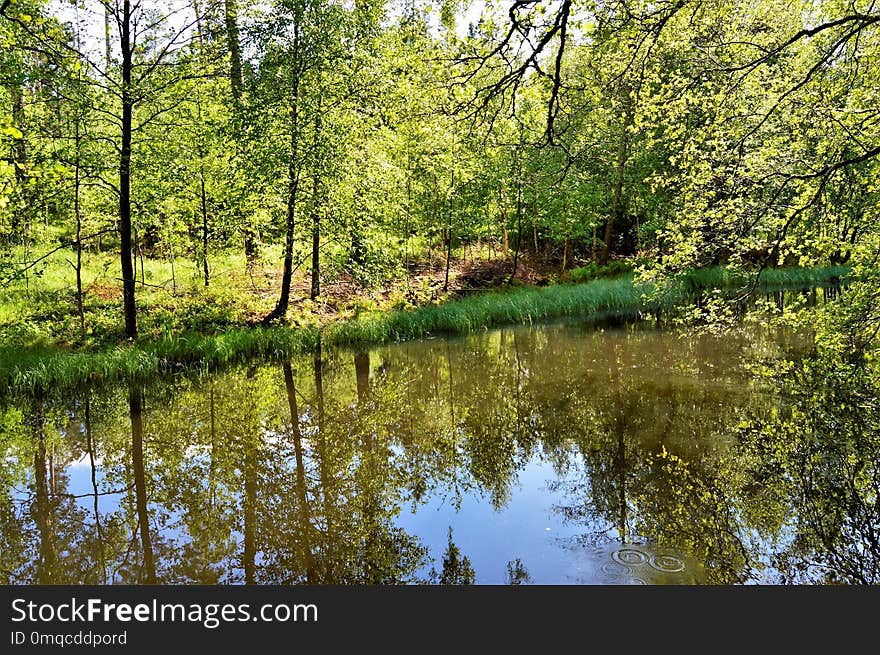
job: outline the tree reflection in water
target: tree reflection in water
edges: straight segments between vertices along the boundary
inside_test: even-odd
[[[832,375],[807,361],[780,378],[750,377],[742,363],[787,355],[791,341],[741,330],[721,337],[682,335],[632,325],[606,331],[558,325],[499,330],[462,339],[432,340],[353,352],[336,349],[289,362],[257,364],[201,377],[175,377],[146,385],[70,391],[4,400],[0,417],[0,442],[6,455],[0,463],[0,579],[8,583],[282,583],[390,584],[431,582],[527,582],[734,583],[747,581],[877,583],[880,576],[880,445],[877,384],[864,374]],[[533,484],[534,470],[544,477],[541,489]]]

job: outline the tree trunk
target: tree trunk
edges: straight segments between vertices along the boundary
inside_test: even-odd
[[[321,218],[317,208],[312,216],[312,289],[308,297],[313,300],[321,295]]]
[[[82,220],[80,202],[80,149],[81,145],[80,122],[81,117],[78,113],[75,120],[75,168],[74,191],[74,209],[76,224],[76,264],[75,268],[77,292],[76,296],[81,338],[85,338],[85,330],[82,277]]]
[[[56,579],[58,569],[55,528],[50,493],[50,485],[47,478],[48,470],[45,425],[42,396],[38,395],[33,401],[33,412],[30,423],[37,443],[34,452],[34,479],[35,503],[32,510],[39,537],[39,557],[37,571],[37,579],[40,584],[51,584],[60,582]]]
[[[612,341],[607,340],[605,348],[609,363],[614,409],[614,431],[617,437],[617,449],[613,465],[617,475],[618,532],[621,544],[626,544],[628,540],[627,517],[628,513],[627,496],[627,466],[625,441],[626,435],[626,415],[621,388],[620,369],[617,350]]]
[[[176,274],[175,259],[175,255],[173,241],[173,233],[169,225],[167,241],[169,261],[171,269],[172,281],[172,292],[175,297],[177,295]]]
[[[103,531],[100,519],[99,504],[99,491],[95,458],[95,449],[91,427],[90,397],[88,394],[85,399],[84,408],[84,423],[90,467],[90,475],[93,494],[93,510],[99,550],[99,560],[103,577],[100,584],[108,584]]]
[[[322,207],[322,202],[320,198],[321,188],[320,161],[316,161],[313,166],[312,183],[312,240],[311,263],[311,284],[310,299],[315,300],[320,294],[320,223]],[[318,152],[321,135],[321,108],[319,100],[314,122],[314,135],[313,150],[315,157],[319,157]]]
[[[239,106],[243,93],[243,79],[242,62],[236,0],[225,0],[225,19],[227,42],[230,58],[230,85],[234,102]]]
[[[141,390],[132,384],[129,389],[129,408],[132,438],[131,457],[134,479],[137,521],[143,553],[143,566],[141,582],[148,584],[156,584],[157,580],[148,517],[143,442],[142,403]]]
[[[7,87],[12,100],[12,117],[14,127],[21,132],[21,137],[13,139],[11,150],[12,162],[17,191],[22,198],[21,207],[15,207],[11,216],[11,233],[12,237],[22,243],[26,242],[29,231],[29,224],[28,213],[30,209],[29,194],[27,189],[29,174],[28,151],[25,134],[27,129],[24,96],[21,86],[17,84],[12,84]]]
[[[205,183],[204,164],[200,164],[200,184],[201,206],[202,230],[202,262],[204,282],[206,289],[209,285],[208,248],[209,238],[207,202]]]
[[[209,506],[212,513],[216,506],[216,463],[218,455],[218,449],[216,441],[216,413],[215,390],[212,382],[209,393],[210,453],[210,458],[208,478],[209,496]]]
[[[300,167],[299,162],[299,89],[300,79],[299,40],[301,16],[296,16],[293,37],[293,63],[290,111],[290,144],[288,168],[288,189],[285,240],[281,291],[276,307],[262,321],[268,323],[277,319],[283,320],[288,309],[293,267],[294,230],[298,195]]]
[[[353,223],[351,231],[351,237],[349,261],[356,270],[361,267],[366,263],[366,245],[364,241],[363,226],[363,222],[365,218],[365,213],[362,209],[358,209],[358,214]]]
[[[405,265],[407,284],[409,286],[411,278],[409,245],[410,247],[411,229],[412,198],[411,185],[411,173],[407,173],[406,193],[407,197],[406,204],[405,248]],[[410,154],[408,150],[407,155],[407,170],[411,172]]]
[[[323,500],[323,509],[325,517],[325,531],[324,551],[326,562],[325,574],[327,583],[334,583],[334,561],[335,555],[332,545],[333,541],[332,537],[334,529],[331,502],[334,491],[329,472],[329,455],[327,445],[327,436],[325,416],[325,402],[323,380],[323,358],[321,342],[319,341],[313,360],[315,389],[317,394],[317,453],[319,457],[319,471]]]
[[[135,296],[135,280],[132,259],[132,238],[130,172],[131,156],[133,100],[131,86],[132,66],[131,23],[131,0],[124,0],[122,20],[120,24],[122,56],[122,114],[119,197],[119,221],[121,269],[123,284],[123,295],[126,336],[133,341],[137,336],[137,322]]]
[[[198,141],[200,198],[201,222],[202,227],[201,234],[201,250],[202,256],[201,261],[203,272],[204,286],[208,288],[210,280],[208,258],[208,245],[209,239],[207,201],[204,159],[206,154],[203,134],[199,134]],[[204,48],[204,36],[201,13],[198,0],[191,0],[196,17],[197,34],[201,47]],[[201,94],[197,86],[196,95],[197,122],[200,129],[202,125],[202,111]]]
[[[311,270],[311,287],[310,296],[311,300],[315,300],[320,294],[320,209],[313,206],[312,244],[311,261],[312,265]],[[313,176],[313,193],[317,193],[319,185],[317,176]]]
[[[145,270],[143,250],[142,250],[137,228],[136,223],[133,227],[134,249],[136,258],[140,260],[140,268],[139,266],[142,288],[146,285],[145,278]],[[135,270],[135,280],[137,276],[137,267]]]
[[[607,265],[610,256],[611,244],[614,233],[614,225],[619,213],[625,178],[626,165],[629,151],[629,128],[633,121],[634,107],[627,89],[624,101],[625,105],[623,121],[619,144],[616,171],[616,177],[614,185],[611,211],[606,224],[603,248],[600,257],[600,265]]]
[[[446,253],[445,272],[444,291],[448,291],[450,267],[452,255],[452,228],[450,224],[446,232]]]
[[[296,471],[296,480],[295,487],[299,518],[299,530],[301,537],[306,570],[306,583],[311,584],[318,582],[316,574],[312,549],[312,528],[307,495],[304,456],[296,395],[296,390],[291,366],[289,362],[283,362],[283,369],[286,392],[291,419],[291,435],[294,447]]]
[[[246,586],[256,584],[256,517],[257,491],[256,450],[251,443],[250,437],[246,435],[247,443],[245,447],[244,466],[243,549],[243,566]]]
[[[230,67],[229,72],[230,86],[233,104],[233,139],[236,150],[236,166],[241,160],[241,125],[243,110],[242,102],[243,94],[243,73],[239,26],[236,0],[225,0],[224,11],[227,45],[230,56]],[[258,256],[258,248],[256,240],[256,231],[246,218],[241,217],[244,248],[248,269],[252,268]]]
[[[354,362],[355,368],[358,403],[361,404],[365,402],[368,396],[369,391],[370,373],[370,359],[369,352],[357,352],[354,356]]]
[[[499,206],[502,231],[502,248],[501,257],[505,259],[509,251],[509,247],[508,228],[507,223],[508,217],[504,202],[504,198],[502,188],[499,186],[498,193]]]
[[[512,282],[517,273],[518,267],[518,262],[522,238],[522,183],[521,176],[522,168],[520,159],[517,168],[516,210],[517,230],[517,238],[514,253],[513,266],[510,277],[508,282]]]
[[[111,38],[111,28],[110,11],[109,2],[104,5],[104,30],[105,52],[105,73],[109,75],[112,63]]]
[[[245,426],[241,433],[244,442],[243,451],[243,467],[244,487],[243,512],[243,566],[246,586],[256,584],[256,556],[257,546],[256,542],[257,526],[259,456],[260,452],[259,445],[260,436],[256,429],[249,429]],[[253,390],[252,381],[256,373],[256,366],[250,366],[247,372],[248,388]]]
[[[446,257],[444,291],[448,291],[450,266],[452,253],[453,227],[454,197],[454,169],[451,175],[451,182],[449,210],[447,226],[445,231],[446,243]]]
[[[380,490],[373,483],[377,478],[378,452],[377,454],[378,441],[376,433],[366,421],[370,409],[368,402],[370,391],[370,353],[362,350],[354,355],[357,395],[357,415],[362,444],[362,454],[356,479],[361,479],[366,482],[359,490],[359,495],[362,499],[364,520],[364,562],[365,566],[364,581],[368,584],[381,584],[383,580],[383,570],[377,565],[382,561],[380,552],[376,552],[381,548],[380,525],[378,518],[380,507]]]
[[[535,219],[535,215],[533,212],[532,219],[532,229],[533,235],[534,251],[536,257],[539,251],[539,243],[538,238],[537,223]]]

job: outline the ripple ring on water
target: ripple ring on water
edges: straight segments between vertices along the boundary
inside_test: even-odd
[[[632,572],[631,568],[617,562],[607,562],[601,566],[602,573],[614,577],[621,577],[630,576]]]
[[[639,566],[645,563],[648,559],[644,552],[631,548],[624,548],[619,550],[612,552],[611,556],[614,561],[625,566]]]
[[[671,573],[675,573],[684,571],[685,565],[683,561],[671,555],[655,555],[651,557],[649,564],[652,567],[662,572]]]

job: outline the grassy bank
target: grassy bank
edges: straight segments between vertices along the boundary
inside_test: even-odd
[[[388,342],[445,333],[465,333],[506,324],[527,324],[555,318],[570,317],[593,319],[611,315],[628,315],[672,308],[690,300],[699,292],[710,289],[741,291],[749,281],[747,277],[719,269],[706,269],[685,274],[654,295],[650,285],[634,285],[632,276],[595,280],[582,284],[565,284],[542,288],[530,287],[490,292],[406,311],[368,312],[344,321],[332,322],[320,328],[269,327],[235,328],[217,335],[181,334],[132,345],[73,352],[50,348],[0,348],[0,383],[8,388],[31,390],[57,385],[66,386],[130,379],[145,379],[158,374],[188,367],[208,369],[258,357],[279,358],[313,350],[320,340],[324,345]],[[804,288],[827,285],[847,274],[847,269],[839,267],[765,270],[755,289],[764,291]]]

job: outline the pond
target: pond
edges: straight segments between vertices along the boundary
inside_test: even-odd
[[[599,326],[567,323],[499,329],[465,337],[431,339],[359,350],[336,349],[287,362],[262,362],[210,374],[170,376],[147,384],[64,391],[26,399],[6,399],[1,416],[0,578],[8,583],[331,584],[440,583],[515,584],[670,584],[868,582],[877,581],[876,511],[860,511],[853,499],[870,500],[856,481],[847,487],[847,462],[876,455],[875,442],[824,448],[820,473],[809,445],[816,441],[818,417],[865,436],[864,416],[828,417],[797,396],[753,370],[753,364],[800,357],[805,340],[766,329],[741,328],[720,335],[691,333],[635,322]]]

